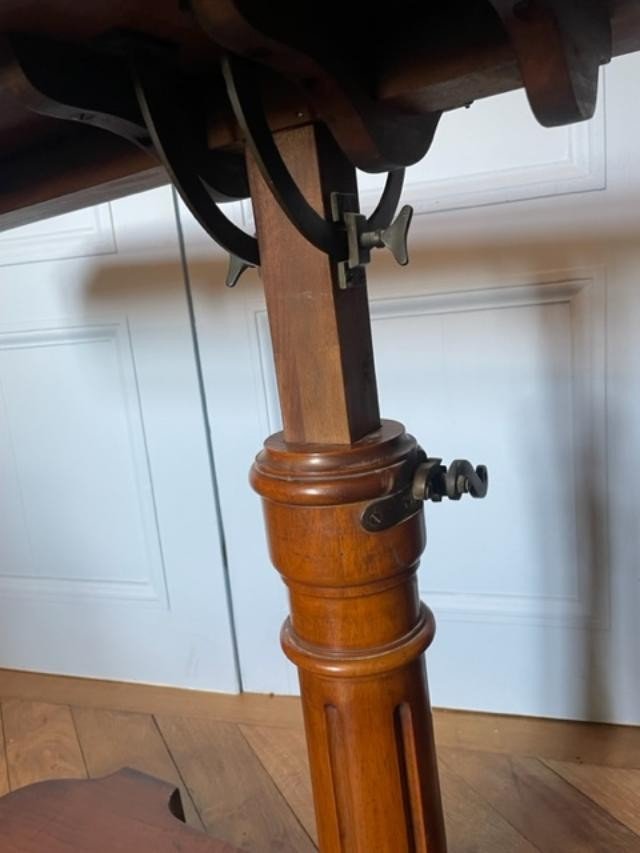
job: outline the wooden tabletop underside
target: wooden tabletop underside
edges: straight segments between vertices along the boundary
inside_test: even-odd
[[[483,28],[464,26],[464,10],[471,12],[487,0],[458,0],[448,3],[415,4],[408,0],[395,4],[397,12],[392,21],[371,15],[370,4],[351,2],[350,10],[361,10],[361,21],[355,13],[346,24],[338,0],[324,0],[326,25],[340,29],[345,44],[352,44],[357,63],[371,70],[369,76],[378,100],[419,112],[455,109],[474,100],[523,86],[515,56],[503,30],[489,18]],[[1,229],[166,182],[164,171],[149,156],[116,137],[94,129],[35,115],[14,101],[2,85],[3,63],[0,53],[0,225]],[[81,7],[71,0],[2,0],[0,7],[0,33],[26,33],[69,42],[89,43],[115,29],[144,34],[176,45],[180,62],[186,70],[199,72],[217,66],[218,51],[188,11],[188,4],[169,0],[96,0]],[[609,0],[613,26],[614,56],[640,49],[640,4],[633,0]],[[210,119],[210,147],[225,146],[235,141],[226,102],[214,105]],[[272,122],[275,127],[291,126],[291,94],[286,88],[273,94]],[[293,0],[273,0],[273,15],[295,7]]]

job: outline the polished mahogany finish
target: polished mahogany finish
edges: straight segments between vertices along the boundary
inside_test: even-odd
[[[226,842],[217,841],[185,825],[179,792],[174,786],[132,770],[122,770],[115,774],[95,781],[77,780],[59,780],[38,783],[19,790],[0,799],[0,848],[3,853],[112,853],[117,850],[143,853],[240,853]]]
[[[89,47],[100,47],[116,32],[132,33],[167,47],[185,73],[205,76],[212,96],[208,100],[209,143],[212,148],[240,145],[240,137],[223,90],[218,60],[225,45],[252,51],[275,77],[265,79],[271,125],[278,130],[323,117],[347,152],[374,171],[399,160],[386,139],[390,127],[393,138],[419,136],[401,155],[416,160],[427,148],[430,117],[482,98],[523,86],[523,67],[509,34],[489,0],[418,3],[400,0],[388,14],[374,15],[370,3],[327,1],[319,17],[314,6],[283,0],[270,2],[267,31],[258,31],[250,24],[264,22],[263,0],[198,0],[194,7],[171,0],[134,0],[128,3],[94,2],[80,6],[67,0],[8,0],[0,5],[0,34],[25,33]],[[30,111],[14,98],[2,80],[12,72],[11,60],[0,47],[0,166],[4,170],[0,193],[0,227],[7,227],[157,185],[167,179],[148,155],[126,146],[120,139],[71,123],[65,124]],[[640,49],[640,5],[634,0],[600,0],[611,26],[611,51],[614,56]],[[333,26],[329,52],[318,52],[316,36]],[[315,67],[318,72],[311,92],[303,88],[308,70]],[[560,121],[574,121],[575,114],[561,114]],[[278,46],[270,52],[264,48],[267,43]]]
[[[337,285],[336,268],[327,255],[310,244],[290,223],[263,180],[256,165],[250,160],[249,172],[258,238],[261,249],[261,276],[265,291],[285,435],[289,442],[348,444],[378,428],[380,421],[366,287],[341,290]],[[291,174],[311,205],[320,213],[330,217],[330,192],[357,193],[355,172],[325,130],[318,127],[309,126],[281,132],[277,137],[279,147]]]
[[[430,709],[423,654],[434,636],[434,617],[419,600],[415,571],[426,540],[422,507],[399,524],[379,533],[366,532],[360,521],[370,501],[406,489],[418,462],[418,446],[399,423],[384,421],[382,427],[351,445],[317,446],[288,444],[281,434],[268,439],[252,470],[252,484],[262,497],[272,559],[288,587],[292,615],[283,626],[282,641],[286,654],[299,668],[321,851],[336,853],[444,853],[446,846]]]
[[[320,843],[322,853],[444,853],[446,847],[423,653],[434,635],[433,615],[419,600],[416,579],[418,561],[425,543],[422,507],[403,522],[379,534],[365,531],[361,518],[369,502],[406,489],[420,460],[417,445],[398,422],[379,421],[366,283],[341,291],[334,263],[300,236],[285,216],[253,163],[249,165],[253,202],[262,255],[261,274],[265,290],[285,432],[268,440],[252,471],[252,484],[262,497],[272,560],[288,587],[292,613],[281,634],[285,652],[299,668]],[[355,172],[314,128],[298,128],[276,135],[280,150],[293,176],[318,211],[327,210],[329,190],[355,191]]]
[[[459,0],[423,3],[402,0],[378,13],[372,3],[325,0],[320,7],[287,0],[208,0],[74,4],[66,0],[8,0],[0,10],[0,224],[6,226],[132,191],[163,179],[144,150],[137,151],[92,126],[101,108],[91,108],[91,96],[106,82],[87,59],[85,76],[64,86],[64,59],[79,47],[95,56],[106,50],[125,62],[138,55],[131,39],[161,63],[162,72],[179,76],[196,105],[184,122],[168,121],[179,152],[182,132],[195,135],[205,162],[220,148],[244,165],[241,113],[234,120],[220,67],[222,50],[255,62],[269,125],[297,187],[317,213],[330,219],[334,192],[358,202],[354,165],[373,172],[410,165],[427,152],[440,112],[524,85],[536,115],[546,124],[567,123],[593,114],[600,66],[618,53],[640,47],[640,17],[637,0],[526,0]],[[269,172],[247,160],[284,428],[267,442],[252,471],[252,485],[262,497],[272,558],[289,589],[291,615],[281,632],[285,653],[299,667],[321,853],[447,853],[424,657],[434,634],[434,616],[419,600],[416,573],[425,540],[423,508],[409,497],[394,524],[372,533],[362,522],[371,501],[408,495],[421,456],[416,442],[399,423],[380,421],[365,274],[343,290],[335,263],[346,259],[317,249],[294,228],[269,186]],[[158,783],[125,774],[112,780],[33,787],[0,802],[0,825],[4,816],[15,853],[111,850],[118,842],[128,850],[229,851],[180,825],[165,812],[153,810]],[[20,33],[63,41],[47,67],[45,50],[34,82],[11,49],[11,34]],[[109,91],[107,123],[121,124],[131,93]],[[30,848],[30,827],[48,833],[57,814],[66,834],[48,844]],[[164,141],[150,134],[157,155]]]

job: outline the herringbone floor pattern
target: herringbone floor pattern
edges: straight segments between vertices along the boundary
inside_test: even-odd
[[[52,677],[45,680],[42,700],[35,696],[38,676],[31,676],[27,693],[0,674],[2,728],[0,732],[0,794],[43,779],[70,777],[99,777],[126,765],[174,782],[181,787],[189,822],[250,852],[304,853],[315,850],[315,830],[302,728],[296,701],[261,697],[207,697],[181,707],[174,692],[150,688],[148,711],[130,710],[133,703],[126,687],[108,692],[108,685],[82,705],[83,696],[70,689],[70,705],[60,701],[70,679],[61,679],[52,696]],[[435,714],[450,853],[640,853],[640,729],[589,725],[440,711]]]

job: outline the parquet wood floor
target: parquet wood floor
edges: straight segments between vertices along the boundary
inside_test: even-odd
[[[126,765],[170,781],[181,787],[188,823],[246,850],[256,853],[311,853],[315,848],[315,829],[302,725],[296,699],[218,696],[123,685],[111,686],[102,683],[0,671],[0,794],[37,781],[54,778],[97,778]],[[640,853],[640,729],[441,711],[435,713],[450,853]]]

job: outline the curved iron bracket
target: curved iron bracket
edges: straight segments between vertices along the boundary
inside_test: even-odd
[[[130,77],[124,64],[115,57],[96,53],[78,45],[73,46],[39,37],[14,34],[0,37],[0,80],[3,92],[8,93],[27,110],[45,116],[100,128],[123,138],[151,154],[151,141],[132,90]]]
[[[211,151],[207,148],[203,98],[194,97],[193,88],[197,81],[187,86],[163,55],[133,37],[122,38],[122,48],[130,55],[130,69],[120,56],[30,36],[13,35],[0,38],[1,75],[3,91],[8,92],[24,107],[35,113],[100,128],[123,138],[160,160],[192,213],[211,237],[228,251],[250,265],[259,265],[258,242],[230,221],[220,209],[217,203],[249,197],[249,190],[244,159],[241,154]]]
[[[216,195],[211,186],[193,166],[203,160],[203,150],[206,146],[206,127],[195,128],[193,115],[185,106],[184,93],[177,84],[177,79],[160,64],[134,55],[131,61],[135,90],[143,117],[155,150],[186,205],[197,220],[211,237],[229,253],[250,266],[259,266],[260,258],[257,240],[234,224],[220,209],[216,203]]]
[[[117,37],[89,49],[29,36],[10,36],[0,40],[3,88],[32,112],[102,128],[127,140],[160,160],[188,208],[207,233],[233,257],[228,282],[232,286],[246,266],[259,266],[260,256],[257,238],[243,231],[223,213],[217,203],[250,196],[245,162],[241,152],[210,151],[207,142],[205,98],[217,81],[183,78],[167,48],[132,34],[118,33]],[[402,192],[404,169],[390,170],[379,204],[368,219],[359,212],[357,197],[341,197],[327,220],[307,202],[281,156],[268,123],[261,95],[259,67],[235,55],[223,57],[223,76],[232,107],[249,147],[265,180],[288,218],[300,233],[341,267],[340,286],[350,286],[362,279],[362,267],[369,261],[371,248],[387,246],[401,263],[407,263],[406,234],[411,212],[407,207],[396,223],[391,223]]]
[[[405,174],[405,169],[396,169],[388,173],[383,192],[376,207],[367,220],[367,230],[374,231],[387,228],[391,225],[401,197],[404,184]]]
[[[235,56],[227,54],[222,58],[222,67],[228,93],[234,113],[262,176],[285,214],[298,231],[312,244],[336,260],[342,260],[347,254],[345,233],[318,213],[307,201],[292,177],[278,149],[268,124],[258,83],[258,78],[253,65]]]
[[[379,240],[368,245],[362,240],[366,235],[386,230],[390,226],[401,195],[404,179],[404,168],[389,172],[379,203],[369,219],[354,211],[352,204],[348,209],[343,205],[334,210],[334,220],[330,221],[321,216],[308,202],[294,180],[274,140],[265,112],[260,91],[258,66],[236,56],[225,55],[222,61],[223,73],[232,107],[249,149],[265,182],[292,224],[311,244],[327,254],[337,263],[349,260],[351,267],[360,266],[369,261],[368,248],[387,244]],[[346,215],[358,215],[358,229],[350,228],[350,221]]]
[[[271,3],[240,0],[190,0],[190,6],[202,28],[218,46],[234,54],[253,59],[295,83],[312,106],[314,114],[327,125],[340,148],[355,166],[366,171],[380,173],[406,167],[421,160],[431,145],[441,114],[437,112],[424,115],[379,103],[372,91],[372,81],[366,81],[356,58],[342,43],[337,50],[335,40],[328,37],[326,22],[328,16],[319,12],[315,4],[296,3],[290,14],[273,14]],[[360,27],[367,25],[361,10],[348,2],[341,5],[340,14],[352,20],[358,15]],[[341,29],[337,15],[334,31]]]

